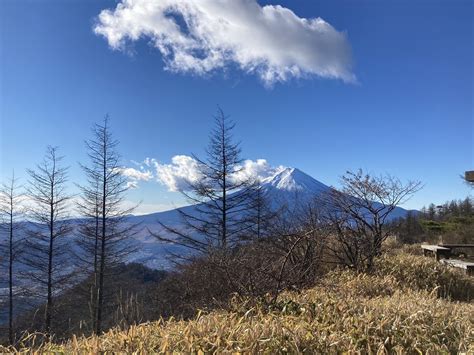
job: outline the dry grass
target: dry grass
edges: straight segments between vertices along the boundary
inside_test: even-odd
[[[388,276],[394,278],[402,289],[409,288],[415,290],[426,290],[431,291],[436,288],[438,296],[452,300],[465,301],[474,301],[474,277],[468,276],[459,269],[449,268],[437,262],[431,257],[416,256],[402,248],[395,253],[385,255],[377,261],[376,274],[381,277]]]
[[[217,311],[200,315],[191,321],[166,320],[132,327],[125,331],[112,330],[99,337],[75,338],[64,344],[33,344],[33,335],[17,347],[20,352],[51,352],[74,353],[119,352],[135,353],[152,352],[186,352],[223,353],[228,352],[263,353],[339,353],[345,351],[351,353],[427,353],[431,354],[448,353],[474,353],[474,303],[453,301],[440,297],[439,289],[446,286],[446,281],[452,287],[462,285],[472,287],[473,280],[444,268],[422,257],[401,253],[379,259],[380,270],[374,275],[359,275],[346,271],[334,272],[328,275],[320,285],[300,293],[289,292],[281,295],[274,305],[243,303],[234,306],[232,311]],[[14,349],[0,348],[0,352]]]

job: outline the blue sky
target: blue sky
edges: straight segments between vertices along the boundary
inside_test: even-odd
[[[260,6],[277,5],[290,9],[300,18],[321,18],[332,26],[336,34],[342,33],[352,52],[350,72],[357,78],[357,82],[344,79],[344,73],[337,79],[307,74],[300,78],[289,77],[281,82],[265,83],[257,72],[248,72],[232,62],[210,73],[176,72],[164,69],[163,55],[147,36],[128,42],[123,50],[113,50],[104,36],[93,33],[102,9],[116,9],[116,1],[41,1],[5,0],[0,3],[1,44],[0,61],[1,177],[5,178],[13,170],[26,181],[25,170],[40,161],[47,144],[60,146],[70,168],[71,183],[81,181],[82,175],[77,163],[85,159],[83,141],[90,136],[90,127],[107,113],[111,116],[114,134],[119,139],[124,165],[139,168],[131,162],[153,157],[160,164],[169,164],[174,155],[202,154],[217,104],[237,122],[235,136],[242,141],[243,157],[250,159],[266,159],[269,164],[297,167],[325,184],[337,186],[339,176],[349,169],[363,168],[375,173],[389,173],[403,179],[420,179],[426,186],[405,207],[416,208],[429,203],[464,197],[470,192],[459,177],[466,170],[474,168],[473,85],[473,3],[469,1],[259,1]],[[180,195],[154,180],[140,182],[128,197],[132,202],[142,200],[141,212],[150,212],[182,204]],[[339,58],[330,56],[323,68]],[[299,38],[291,37],[291,45],[298,45]]]

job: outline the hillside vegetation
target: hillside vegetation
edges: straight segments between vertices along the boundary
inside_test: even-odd
[[[274,353],[295,352],[318,353],[360,352],[367,353],[467,353],[474,352],[474,278],[445,267],[431,259],[416,255],[407,248],[386,254],[377,260],[377,271],[372,273],[357,273],[346,270],[339,270],[328,273],[312,288],[299,292],[284,292],[276,299],[244,300],[235,298],[227,309],[199,313],[194,319],[188,320],[169,319],[132,326],[125,330],[113,329],[100,336],[73,338],[65,343],[39,342],[40,336],[32,334],[24,338],[17,349],[0,347],[0,352],[16,351],[61,352],[67,353],[128,352],[257,352]]]

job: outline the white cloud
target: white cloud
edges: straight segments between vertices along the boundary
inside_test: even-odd
[[[180,155],[172,157],[172,164],[160,164],[154,161],[157,174],[157,180],[166,186],[171,191],[177,191],[189,189],[190,184],[198,180],[201,176],[199,164],[194,158],[184,155]],[[265,159],[258,159],[255,161],[249,160],[245,160],[241,166],[236,167],[235,173],[230,178],[239,181],[244,181],[250,179],[258,179],[262,180],[276,174],[284,168],[283,166],[275,167],[270,166]]]
[[[138,182],[136,181],[128,181],[126,184],[126,188],[129,189],[134,189],[138,188]]]
[[[263,180],[267,178],[272,177],[286,168],[284,166],[272,167],[268,163],[265,159],[258,159],[255,161],[249,160],[245,160],[242,165],[236,168],[236,171],[233,175],[234,178],[239,181],[252,180],[257,180],[255,179]]]
[[[192,157],[184,155],[177,155],[172,158],[172,164],[160,164],[155,160],[151,160],[156,170],[156,176],[157,180],[167,187],[169,191],[179,191],[188,189],[190,183],[193,183],[199,179],[201,175],[199,169],[199,163]]]
[[[351,49],[345,33],[338,31],[321,18],[301,18],[289,9],[278,5],[260,6],[256,0],[122,0],[114,10],[103,10],[99,15],[94,29],[95,33],[106,38],[111,48],[119,50],[127,50],[127,43],[149,37],[152,45],[160,50],[165,63],[165,69],[175,72],[205,75],[214,71],[225,69],[232,64],[236,65],[245,72],[255,74],[268,86],[294,78],[318,77],[340,79],[346,82],[355,82],[356,78],[352,71]]]
[[[146,170],[142,167],[138,170],[133,168],[127,167],[129,168],[117,168],[116,170],[122,175],[128,178],[127,185],[126,183],[127,188],[133,189],[138,187],[138,182],[141,181],[148,181],[152,179],[153,179],[153,174],[150,170]]]
[[[140,180],[147,181],[152,179],[153,175],[151,171],[142,171],[132,168],[121,168],[119,169],[121,173],[121,174],[131,179],[136,180]]]
[[[123,174],[131,178],[129,184],[133,187],[137,187],[139,181],[149,181],[154,179],[163,185],[170,191],[185,191],[189,188],[191,184],[199,180],[202,176],[199,164],[193,157],[185,155],[177,155],[171,158],[171,164],[164,164],[159,162],[153,158],[147,158],[141,163],[133,163],[140,166],[140,170],[129,168],[122,169]],[[273,167],[264,159],[258,159],[254,161],[250,160],[245,160],[241,165],[236,167],[235,172],[230,178],[240,181],[251,179],[258,179],[263,180],[273,176],[285,168],[284,166]],[[148,169],[153,169],[153,172]]]

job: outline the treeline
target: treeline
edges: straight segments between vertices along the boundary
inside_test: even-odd
[[[297,206],[275,205],[269,198],[260,181],[253,177],[242,177],[241,147],[233,138],[234,122],[220,109],[216,113],[205,157],[195,157],[198,167],[198,179],[189,183],[182,193],[196,207],[194,211],[180,210],[181,228],[161,223],[161,233],[148,232],[163,243],[174,245],[179,252],[168,255],[177,268],[168,274],[160,274],[150,282],[133,280],[123,263],[133,250],[127,240],[138,231],[139,226],[128,223],[125,217],[134,210],[122,207],[128,183],[122,174],[118,144],[111,134],[108,119],[93,127],[92,136],[86,143],[89,161],[81,165],[85,178],[73,207],[68,191],[68,170],[56,148],[48,148],[44,161],[28,172],[30,178],[23,192],[13,178],[2,190],[2,215],[6,217],[2,227],[2,265],[6,269],[8,294],[4,297],[7,313],[8,342],[15,343],[22,335],[22,331],[39,331],[48,336],[66,337],[72,334],[99,334],[105,329],[117,325],[123,326],[167,316],[186,317],[194,315],[196,310],[224,306],[233,297],[266,298],[270,303],[282,290],[309,287],[325,271],[338,265],[364,272],[374,270],[374,259],[381,254],[383,242],[394,232],[389,223],[391,213],[421,188],[418,181],[403,182],[389,175],[377,176],[360,171],[343,174],[340,189],[332,189],[311,201]],[[15,306],[19,299],[30,299],[36,302],[34,310],[15,322]],[[82,217],[77,228],[72,228],[70,216],[72,208]]]
[[[425,242],[436,243],[451,243],[474,244],[474,201],[470,196],[462,200],[452,200],[440,205],[431,204],[422,208],[419,212],[410,211],[406,217],[392,223],[392,226],[402,242],[409,243]]]
[[[420,210],[422,218],[430,220],[438,220],[440,221],[447,220],[454,217],[472,217],[474,213],[474,202],[472,198],[468,197],[463,200],[454,200],[446,202],[441,205],[436,205],[432,203],[427,207],[424,207]]]

